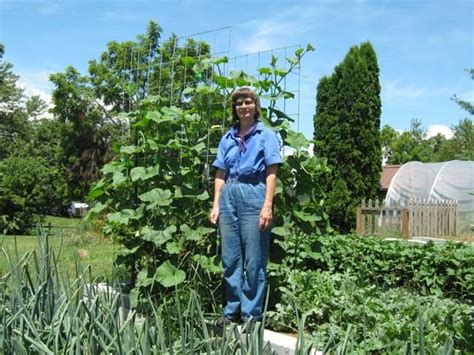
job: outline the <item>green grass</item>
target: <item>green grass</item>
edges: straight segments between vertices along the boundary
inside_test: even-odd
[[[49,244],[54,253],[59,256],[58,263],[61,270],[70,275],[75,275],[76,271],[75,266],[77,258],[82,267],[91,266],[91,277],[110,278],[112,274],[113,264],[119,245],[105,240],[83,235],[81,236],[49,236]],[[39,250],[40,246],[40,239],[36,236],[10,236],[0,235],[0,276],[6,274],[10,269],[9,263],[5,253],[14,261],[23,257],[26,253]]]
[[[42,222],[43,226],[48,233],[55,236],[66,235],[68,236],[82,234],[86,230],[90,229],[90,226],[80,218],[73,218],[53,216],[47,215]],[[35,228],[32,228],[30,235],[35,235],[36,233]]]
[[[49,223],[54,226],[63,227],[78,227],[81,223],[82,220],[79,218],[72,218],[64,217],[52,216],[46,215],[48,216],[45,216],[44,224],[46,225]]]

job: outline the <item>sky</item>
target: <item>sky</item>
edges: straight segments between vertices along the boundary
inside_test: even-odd
[[[474,1],[468,0],[325,0],[303,1],[264,0],[260,1],[200,0],[151,1],[115,0],[0,0],[0,40],[6,47],[5,59],[13,64],[27,95],[39,95],[48,102],[52,88],[47,77],[52,73],[63,71],[69,64],[87,74],[88,61],[99,57],[110,41],[134,40],[138,34],[144,33],[149,20],[156,21],[163,29],[162,39],[167,39],[172,32],[184,37],[188,36],[207,41],[216,55],[229,56],[228,70],[241,69],[253,74],[257,66],[266,65],[272,54],[280,58],[281,67],[285,66],[284,57],[291,55],[297,47],[312,44],[317,49],[303,58],[300,70],[288,79],[287,90],[296,92],[296,99],[280,105],[295,119],[294,127],[311,139],[313,132],[313,118],[316,102],[316,88],[320,78],[331,74],[352,46],[368,41],[372,43],[377,55],[380,72],[382,107],[381,123],[389,125],[398,130],[408,130],[412,119],[419,118],[428,133],[442,132],[450,136],[450,128],[469,115],[451,99],[454,95],[463,100],[474,101],[473,81],[465,70],[474,67]]]

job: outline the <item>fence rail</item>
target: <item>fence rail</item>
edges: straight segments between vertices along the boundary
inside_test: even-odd
[[[386,202],[376,200],[362,201],[361,206],[357,210],[357,233],[363,235],[363,234],[378,235],[387,235],[394,232],[398,232],[406,239],[414,237],[428,237],[435,238],[456,236],[457,230],[457,201],[451,200],[411,199],[395,206],[387,206]]]

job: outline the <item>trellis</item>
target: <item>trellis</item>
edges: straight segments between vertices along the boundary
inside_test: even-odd
[[[301,46],[295,45],[258,51],[241,55],[232,56],[231,41],[232,28],[229,26],[182,36],[176,36],[173,42],[173,54],[170,62],[163,62],[163,56],[160,56],[159,63],[151,63],[151,45],[149,49],[147,64],[140,63],[138,53],[130,52],[130,72],[146,69],[146,89],[145,96],[150,94],[150,73],[152,68],[158,69],[158,96],[164,89],[162,82],[162,71],[165,66],[171,66],[171,80],[169,87],[170,104],[183,99],[178,97],[176,91],[175,76],[177,64],[181,58],[175,54],[180,42],[192,39],[198,43],[207,42],[211,50],[210,57],[214,58],[226,56],[228,61],[222,64],[222,75],[226,77],[233,71],[242,70],[248,74],[259,77],[257,69],[270,63],[272,56],[280,57],[279,65],[284,69],[288,69],[287,56],[291,56],[292,52]],[[299,131],[300,125],[301,70],[301,63],[291,72],[292,78],[285,77],[283,84],[283,89],[294,94],[295,99],[290,101],[284,98],[277,103],[277,107],[295,120],[296,131]],[[227,118],[225,115],[227,102],[227,92],[220,92],[224,97],[224,112],[220,128],[222,132],[227,129],[225,122]],[[206,170],[209,174],[210,158],[210,148],[208,139],[206,153]],[[133,99],[136,103],[140,98],[128,96],[128,112],[134,109]],[[186,86],[187,74],[187,65],[184,66],[183,87]],[[200,59],[202,55],[200,46],[197,54],[193,58]],[[138,75],[130,75],[131,79],[135,80]],[[217,102],[208,102],[209,107]],[[265,106],[266,102],[262,99],[262,105]],[[185,56],[189,55],[186,48]],[[208,131],[212,130],[209,125]],[[213,68],[211,75],[215,72]],[[132,81],[136,86],[136,81]]]
[[[293,53],[289,51],[302,47],[299,45],[294,45],[257,51],[240,55],[232,56],[231,39],[232,28],[228,26],[192,34],[175,37],[173,44],[173,54],[170,62],[163,62],[163,58],[160,56],[160,63],[150,64],[151,50],[150,46],[148,61],[145,65],[138,61],[138,53],[134,53],[133,48],[130,54],[130,60],[129,65],[131,73],[146,68],[146,95],[148,95],[150,86],[149,84],[151,68],[158,68],[158,96],[165,85],[162,85],[162,70],[164,66],[171,65],[171,75],[170,90],[169,94],[171,103],[178,99],[176,95],[175,86],[175,69],[177,62],[182,59],[175,55],[180,41],[191,39],[195,40],[197,43],[206,42],[211,46],[211,58],[226,56],[229,62],[223,64],[222,72],[224,76],[228,76],[231,71],[243,70],[245,72],[259,77],[258,68],[269,63],[273,55],[280,57],[280,66],[286,70],[288,67],[288,63],[285,58]],[[289,101],[285,98],[281,99],[280,108],[295,120],[296,130],[299,131],[300,123],[301,71],[301,63],[291,74],[292,78],[285,78],[283,84],[284,90],[294,94],[296,99]],[[129,111],[134,108],[133,97],[128,97],[128,107]],[[186,86],[187,74],[186,76],[187,66],[184,66],[185,74],[183,78],[183,87]],[[203,55],[198,51],[197,55],[193,57],[198,59]],[[134,77],[130,78],[135,85]],[[224,124],[225,117],[222,118]],[[138,101],[137,97],[134,101]],[[123,82],[123,85],[128,84]]]

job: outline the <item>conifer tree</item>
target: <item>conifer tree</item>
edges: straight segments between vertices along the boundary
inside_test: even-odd
[[[341,232],[347,232],[355,226],[355,212],[362,199],[376,198],[379,185],[381,166],[380,120],[381,110],[379,74],[379,69],[375,52],[371,43],[367,42],[351,48],[342,63],[337,66],[331,76],[322,78],[318,85],[316,113],[314,123],[315,155],[326,158],[332,170],[332,176],[326,183],[328,209],[333,226]]]

